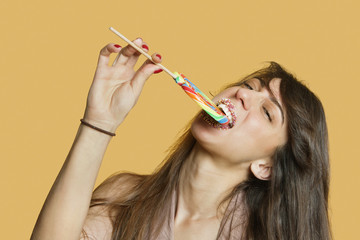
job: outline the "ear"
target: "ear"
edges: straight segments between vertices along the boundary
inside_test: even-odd
[[[252,162],[250,166],[250,169],[254,176],[261,180],[269,180],[271,176],[271,167],[270,161],[266,160],[255,160],[257,161]]]

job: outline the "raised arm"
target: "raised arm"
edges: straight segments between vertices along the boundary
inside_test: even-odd
[[[81,123],[70,151],[49,193],[38,218],[31,237],[32,240],[59,239],[64,240],[79,239],[89,207],[91,197],[96,179],[104,154],[111,139],[111,136],[89,127]],[[148,60],[135,72],[134,67],[140,55],[133,47],[127,46],[122,49],[119,45],[109,44],[100,51],[98,63],[94,78],[88,95],[86,108],[83,119],[88,123],[109,132],[115,132],[118,126],[122,123],[126,116],[136,103],[145,82],[154,72],[159,72],[160,68]],[[149,47],[139,38],[133,41],[146,51]],[[119,53],[113,65],[109,67],[109,56],[113,53]],[[159,55],[152,55],[154,62],[161,62]]]

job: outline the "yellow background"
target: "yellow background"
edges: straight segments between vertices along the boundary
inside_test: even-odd
[[[179,71],[185,74],[205,92],[216,92],[220,87],[264,66],[264,61],[274,60],[282,64],[304,81],[322,100],[327,116],[330,137],[331,179],[330,213],[335,239],[358,240],[360,208],[359,109],[360,3],[355,0],[315,1],[264,0],[200,1],[189,0],[173,1],[169,0],[137,1],[84,1],[6,0],[0,2],[0,72],[1,148],[0,187],[1,195],[0,213],[1,239],[28,239],[45,198],[70,148],[84,110],[87,94],[96,65],[99,50],[110,41],[125,46],[124,42],[107,29],[112,26],[130,39],[140,36],[149,44],[151,53],[157,51],[163,55],[164,65],[173,71]],[[148,174],[158,165],[165,155],[165,151],[176,138],[178,133],[199,109],[164,72],[150,79],[137,105],[117,132],[106,154],[97,183],[118,170],[127,170]]]

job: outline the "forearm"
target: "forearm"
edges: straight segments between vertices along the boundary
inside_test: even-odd
[[[78,239],[88,211],[91,197],[98,172],[104,155],[111,138],[112,137],[102,133],[81,124],[71,149],[61,170],[45,202],[38,219],[33,232],[32,239],[36,240],[47,239]]]
[[[107,147],[111,139],[110,136],[81,124],[73,145],[59,174],[45,202],[40,214],[32,235],[32,240],[55,239],[79,239],[80,235],[89,207],[92,192],[101,163]],[[119,126],[136,103],[146,81],[153,73],[159,70],[159,66],[153,63],[161,63],[161,58],[159,54],[152,54],[152,61],[146,60],[136,72],[134,68],[139,56],[135,48],[129,45],[124,48],[112,43],[105,46],[100,52],[96,72],[88,95],[84,118],[87,122],[101,129],[112,132]],[[109,68],[109,58],[112,52],[120,55]],[[140,37],[133,41],[141,48],[145,44]]]

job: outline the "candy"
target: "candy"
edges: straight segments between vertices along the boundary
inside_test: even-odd
[[[192,83],[182,74],[176,73],[178,72],[173,73],[169,70],[159,63],[153,63],[162,69],[174,79],[178,85],[180,85],[190,98],[191,98],[202,108],[214,119],[222,125],[233,124],[219,108],[204,94]],[[142,54],[150,60],[153,61],[152,57],[149,55],[142,49],[129,40],[124,36],[113,28],[111,26],[110,29],[113,32]]]
[[[188,79],[182,74],[180,74],[176,72],[174,72],[175,78],[174,78],[177,84],[181,86],[187,95],[192,99],[214,119],[218,122],[223,125],[229,124],[229,120],[226,116],[208,97],[203,93]]]

